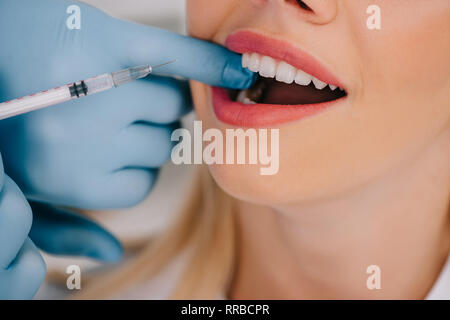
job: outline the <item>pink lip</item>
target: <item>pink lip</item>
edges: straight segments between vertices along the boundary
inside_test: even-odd
[[[314,115],[344,99],[344,98],[324,103],[305,105],[279,105],[259,104],[247,105],[242,103],[231,101],[225,89],[214,87],[212,89],[212,100],[214,112],[219,120],[228,124],[240,127],[267,127],[279,124],[302,119],[306,117]]]
[[[345,97],[329,102],[305,105],[279,105],[259,104],[247,105],[242,103],[231,101],[225,89],[214,87],[212,89],[212,100],[214,111],[218,119],[223,122],[232,125],[242,127],[266,127],[287,122],[299,120],[318,113],[328,108],[345,99]],[[343,88],[339,80],[335,77],[310,55],[286,42],[281,40],[273,39],[248,31],[240,31],[228,37],[226,41],[226,46],[231,50],[241,54],[249,52],[254,52],[287,62],[297,68],[302,70],[327,83]]]

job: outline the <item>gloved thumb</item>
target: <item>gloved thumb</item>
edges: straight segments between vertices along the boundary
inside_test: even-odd
[[[185,36],[166,30],[119,20],[115,20],[112,27],[105,32],[115,32],[116,37],[111,37],[113,42],[111,51],[118,53],[124,64],[129,66],[140,65],[158,65],[170,61],[177,61],[158,70],[166,75],[173,76],[178,76],[188,79],[197,80],[210,85],[238,89],[242,89],[250,87],[254,80],[255,75],[250,70],[242,68],[241,55],[232,52],[221,46],[205,41]]]
[[[33,223],[30,234],[30,237],[37,246],[44,251],[53,254],[60,255],[81,256],[103,261],[108,262],[116,262],[120,260],[123,251],[120,242],[110,233],[96,223],[78,214],[42,203],[30,202],[33,212]]]

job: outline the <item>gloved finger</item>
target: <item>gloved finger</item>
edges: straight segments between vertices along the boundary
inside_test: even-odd
[[[113,146],[117,153],[122,155],[117,161],[117,168],[129,167],[148,168],[158,168],[162,166],[169,160],[173,144],[171,141],[171,136],[174,126],[159,126],[142,123],[136,123],[125,129],[116,140]]]
[[[2,156],[0,153],[0,193],[4,185],[6,175],[5,175]]]
[[[121,117],[129,123],[138,121],[142,121],[160,124],[169,124],[177,121],[192,110],[192,103],[189,86],[187,82],[170,78],[150,76],[149,77],[108,92],[102,97],[99,97],[99,104],[101,98],[106,102],[106,99],[115,101],[110,103],[107,108],[109,117]],[[103,112],[98,108],[99,113]]]
[[[27,237],[32,223],[32,214],[30,206],[19,188],[7,175],[5,179],[2,191],[0,194],[0,268],[6,268],[16,256]]]
[[[15,300],[26,299],[32,299],[41,285],[45,277],[46,271],[46,265],[39,251],[30,239],[27,238],[11,265],[6,269],[0,269],[0,300],[7,299]]]
[[[108,32],[114,32],[115,36],[111,48],[112,52],[117,52],[123,64],[132,66],[149,64],[156,65],[173,60],[177,62],[156,70],[172,76],[180,76],[188,79],[197,80],[211,85],[239,89],[248,88],[253,82],[255,76],[251,71],[242,67],[241,56],[219,45],[185,36],[165,30],[119,20],[115,20]]]
[[[62,255],[81,256],[108,262],[117,262],[122,257],[122,247],[120,243],[113,235],[96,223],[78,214],[42,203],[31,202],[32,209],[35,217],[33,225],[30,233],[30,237],[40,249],[52,254]]]

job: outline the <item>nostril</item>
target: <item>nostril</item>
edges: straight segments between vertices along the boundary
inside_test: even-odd
[[[299,6],[304,10],[311,12],[313,12],[313,11],[304,1],[300,0],[289,0],[286,2],[294,6]]]
[[[312,10],[304,1],[300,0],[296,0],[297,4],[302,8],[308,11],[312,11]]]
[[[336,17],[338,10],[338,0],[283,0],[283,3],[288,6],[295,7],[297,12],[298,12],[309,22],[315,24],[321,25],[326,24],[330,22]]]

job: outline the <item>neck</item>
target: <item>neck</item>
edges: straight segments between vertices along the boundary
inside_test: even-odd
[[[250,297],[254,298],[335,299],[409,298],[414,299],[424,298],[433,285],[448,255],[450,247],[449,201],[450,179],[450,135],[447,134],[413,160],[402,164],[383,176],[359,189],[336,198],[310,204],[275,208],[262,207],[244,202],[238,202],[238,216],[240,240],[236,270],[231,289],[232,298]],[[366,285],[369,275],[365,272],[371,264],[380,267],[381,289],[369,290]]]

